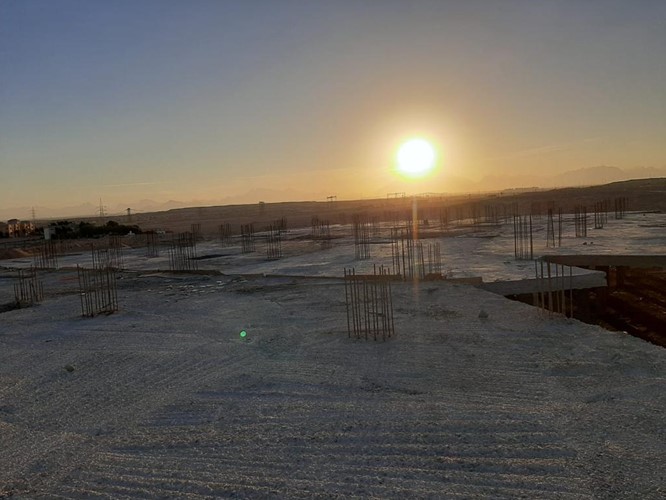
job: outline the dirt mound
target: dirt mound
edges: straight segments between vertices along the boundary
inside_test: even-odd
[[[25,249],[12,248],[14,249],[0,250],[0,260],[4,259],[8,259],[27,258],[32,257],[32,253]]]

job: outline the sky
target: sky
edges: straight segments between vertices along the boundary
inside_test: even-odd
[[[342,198],[385,197],[388,192],[454,192],[477,187],[504,189],[568,171],[604,165],[625,169],[665,169],[666,161],[666,1],[660,0],[235,0],[0,0],[0,171],[2,186],[0,209],[83,205],[140,206],[141,200],[209,202],[224,201],[324,200],[328,194]],[[437,152],[434,172],[417,181],[395,175],[396,153],[401,143],[414,136],[428,140]]]

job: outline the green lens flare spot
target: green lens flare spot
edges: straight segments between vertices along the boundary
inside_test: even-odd
[[[240,337],[243,338],[245,338],[247,336],[247,332],[244,330],[243,329],[240,333]]]

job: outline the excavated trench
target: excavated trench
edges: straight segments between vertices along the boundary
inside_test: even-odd
[[[577,267],[605,271],[608,286],[567,291],[567,310],[571,310],[570,298],[573,300],[573,315],[576,319],[591,324],[596,324],[612,331],[622,331],[660,346],[666,347],[666,270],[662,267],[641,267],[602,265],[577,265]],[[535,299],[533,294],[508,295],[511,299],[534,305]]]
[[[17,309],[21,308],[21,307],[20,303],[19,303],[15,301],[12,302],[0,304],[0,313],[3,313],[11,311]]]

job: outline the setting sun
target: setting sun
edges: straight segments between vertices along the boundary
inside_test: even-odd
[[[397,154],[397,168],[399,172],[406,177],[415,178],[422,177],[431,171],[435,163],[435,151],[429,142],[423,139],[416,138],[409,140],[401,145]]]

